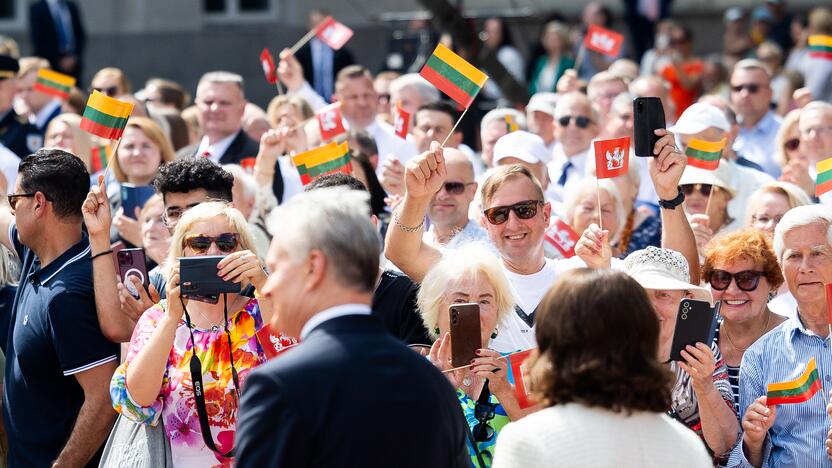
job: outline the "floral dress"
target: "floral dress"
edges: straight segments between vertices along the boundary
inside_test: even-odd
[[[189,364],[193,351],[188,328],[183,320],[179,322],[158,397],[151,406],[137,405],[130,396],[125,373],[134,358],[151,337],[158,323],[164,317],[167,303],[163,300],[144,313],[139,320],[133,333],[125,361],[116,371],[110,384],[110,393],[114,408],[127,418],[137,422],[156,426],[161,417],[170,443],[174,467],[194,467],[231,466],[231,460],[221,457],[208,448],[203,440],[195,402]],[[197,356],[202,362],[205,400],[213,438],[218,449],[224,452],[232,448],[239,401],[235,395],[229,359],[228,343],[224,329],[221,327],[217,330],[195,328],[193,332]],[[252,298],[238,311],[231,316],[229,325],[235,367],[242,383],[252,368],[267,361],[263,349],[255,334],[263,325],[257,300]],[[280,336],[278,346],[292,344],[292,339]]]
[[[492,393],[488,401],[495,406],[495,417],[486,423],[494,429],[494,436],[490,439],[486,441],[477,441],[477,448],[481,455],[486,467],[490,466],[494,455],[494,450],[498,434],[503,427],[511,421],[505,410],[496,397]],[[457,389],[457,396],[466,420],[469,426],[469,430],[473,433],[475,426],[479,423],[475,415],[476,401],[466,394],[463,390]],[[472,466],[476,467],[480,466],[474,448],[469,440],[467,444],[468,450],[471,457]]]

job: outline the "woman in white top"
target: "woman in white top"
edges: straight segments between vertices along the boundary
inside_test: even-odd
[[[672,375],[656,358],[659,329],[658,321],[646,294],[636,281],[621,272],[582,269],[560,277],[543,300],[537,318],[538,353],[529,366],[535,397],[547,408],[507,425],[498,436],[493,467],[609,467],[628,466],[651,467],[710,467],[711,460],[699,438],[685,427],[669,418],[664,412],[670,407]]]

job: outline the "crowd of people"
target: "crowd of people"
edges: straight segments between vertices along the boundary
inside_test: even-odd
[[[317,39],[297,53],[282,51],[276,73],[286,90],[262,107],[248,100],[243,77],[229,70],[205,72],[193,94],[171,80],[154,78],[135,91],[125,72],[110,66],[94,73],[91,89],[134,105],[118,145],[81,130],[86,91],[74,88],[66,101],[35,90],[39,70],[56,68],[53,58],[19,57],[16,43],[0,39],[0,187],[9,203],[0,216],[0,356],[4,361],[0,455],[7,466],[325,466],[480,467],[610,466],[771,467],[832,465],[832,351],[832,286],[832,193],[817,195],[818,163],[832,158],[832,59],[808,53],[808,36],[832,37],[832,9],[818,6],[804,15],[786,13],[783,1],[770,0],[750,13],[734,7],[725,12],[725,45],[719,55],[704,60],[693,54],[691,29],[672,19],[655,22],[656,42],[635,60],[577,51],[585,31],[558,18],[541,25],[540,45],[527,56],[515,49],[503,19],[487,19],[480,36],[513,78],[529,87],[529,100],[512,106],[496,82],[484,88],[480,98],[492,107],[474,124],[435,87],[416,73],[373,72]],[[633,99],[660,97],[668,128],[657,129],[651,157],[628,156],[629,172],[599,181],[593,141],[634,136]],[[332,100],[340,103],[351,168],[304,182],[292,157],[326,144],[314,115]],[[672,352],[681,304],[689,299],[720,307],[713,338]],[[822,397],[795,404],[767,405],[767,384],[797,379],[814,359]],[[453,339],[460,304],[477,305],[479,326],[474,359],[458,365]],[[203,277],[234,284],[234,292],[200,296],[182,273],[205,255],[223,259],[202,268]],[[688,146],[724,141],[718,167],[710,170],[688,164]],[[140,249],[147,277],[123,276],[120,249]],[[585,8],[581,25],[610,26],[610,11],[594,2]],[[394,130],[399,108],[413,115],[405,138]],[[128,196],[142,187],[154,194],[137,206]],[[512,359],[530,350],[521,372]],[[557,236],[572,230],[571,250]],[[315,10],[309,19],[322,22],[326,12]]]

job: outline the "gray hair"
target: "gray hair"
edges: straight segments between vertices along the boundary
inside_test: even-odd
[[[440,100],[440,95],[438,89],[427,81],[420,75],[416,73],[408,73],[397,78],[390,82],[388,90],[391,95],[400,92],[403,88],[412,87],[418,93],[422,101],[422,105],[433,103]]]
[[[318,250],[327,258],[334,277],[339,284],[363,292],[373,292],[378,274],[381,249],[381,239],[370,221],[368,193],[340,187],[318,189],[300,194],[274,209],[268,223],[270,231],[293,260],[300,261],[306,258],[312,250]]]
[[[244,78],[240,75],[235,73],[224,71],[214,71],[203,74],[198,83],[197,90],[204,85],[211,83],[234,84],[238,86],[242,95],[245,96]]]
[[[258,185],[253,176],[248,173],[238,164],[226,164],[221,167],[234,177],[235,184],[236,182],[242,183],[243,193],[247,199],[256,198],[258,191]]]
[[[628,213],[624,208],[620,193],[618,189],[614,183],[608,179],[603,179],[597,180],[597,188],[595,179],[586,178],[575,187],[571,188],[566,195],[564,203],[564,212],[566,216],[567,224],[571,220],[581,196],[589,189],[594,195],[596,190],[604,190],[613,200],[617,214],[618,224],[612,229],[606,226],[604,227],[610,230],[610,234],[611,238],[619,234]],[[638,169],[632,167],[628,173]],[[594,201],[596,196],[592,196]],[[580,235],[583,233],[576,233]]]
[[[559,98],[555,110],[555,118],[558,119],[558,110],[567,106],[573,103],[577,103],[585,105],[589,108],[592,120],[598,125],[600,125],[600,112],[598,106],[584,94],[579,92],[572,92],[561,95]]]
[[[782,263],[782,257],[785,250],[784,238],[787,233],[797,228],[817,224],[825,225],[827,230],[827,245],[832,247],[832,213],[827,206],[819,204],[813,204],[796,207],[787,212],[775,228],[773,246],[778,259]]]
[[[500,121],[504,120],[506,116],[512,116],[515,123],[519,126],[521,130],[525,130],[527,127],[525,114],[515,109],[509,108],[495,108],[484,115],[481,121],[481,133],[485,133],[485,131],[490,124],[496,121]]]
[[[739,61],[735,64],[732,73],[738,70],[758,70],[764,73],[768,80],[770,81],[772,77],[772,70],[763,62],[757,59],[751,58],[747,58]]]

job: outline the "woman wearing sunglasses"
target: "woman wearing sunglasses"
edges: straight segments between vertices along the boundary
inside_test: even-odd
[[[435,341],[428,356],[432,363],[444,371],[452,369],[452,345],[450,331],[450,305],[475,302],[479,307],[481,346],[470,367],[447,372],[446,375],[454,388],[471,433],[468,444],[473,466],[483,468],[490,466],[497,433],[511,420],[517,420],[529,411],[520,408],[512,386],[507,379],[508,362],[489,346],[499,333],[498,323],[513,312],[514,302],[509,283],[497,259],[484,245],[470,243],[453,250],[449,250],[423,279],[417,297],[417,302],[422,319],[431,336]]]
[[[696,239],[697,248],[701,257],[705,245],[717,234],[730,232],[740,227],[740,222],[730,216],[728,209],[728,205],[735,195],[736,191],[731,183],[730,169],[728,164],[720,164],[718,168],[712,171],[691,166],[687,166],[680,181],[680,188],[685,196],[684,208],[687,214]]]
[[[756,340],[783,322],[787,318],[773,313],[767,305],[784,281],[780,268],[768,237],[755,229],[746,229],[721,237],[707,246],[701,279],[709,284],[714,300],[722,302],[720,312],[722,318],[715,339],[726,364],[735,404],[739,406],[739,369],[743,354]]]
[[[144,313],[139,320],[133,334],[125,361],[114,375],[110,389],[114,407],[124,416],[134,421],[155,426],[162,422],[168,438],[175,467],[200,467],[230,464],[227,454],[232,449],[240,387],[250,370],[267,359],[255,333],[271,320],[271,301],[266,298],[252,298],[237,294],[227,294],[213,302],[183,297],[180,288],[179,257],[212,255],[225,257],[218,265],[217,275],[242,287],[250,284],[260,291],[267,278],[261,262],[253,252],[253,241],[245,220],[239,211],[223,203],[207,202],[188,210],[177,224],[166,266],[168,270],[167,298]],[[203,388],[204,405],[199,404],[194,390],[197,379],[202,381],[196,388]],[[205,419],[210,427],[203,427],[200,419]],[[206,416],[200,415],[204,406]]]

